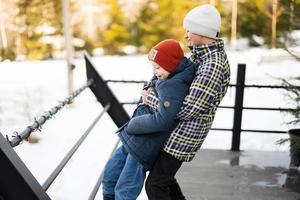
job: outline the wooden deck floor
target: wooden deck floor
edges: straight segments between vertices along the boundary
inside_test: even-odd
[[[184,163],[177,175],[178,180],[188,200],[300,200],[300,173],[298,168],[289,168],[289,161],[290,163],[289,153],[285,152],[271,152],[253,151],[235,152],[220,150],[204,150],[199,151],[196,158],[191,163]]]

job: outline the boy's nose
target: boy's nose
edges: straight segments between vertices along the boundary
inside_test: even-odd
[[[188,39],[188,31],[185,31],[184,37],[186,38],[184,39]]]

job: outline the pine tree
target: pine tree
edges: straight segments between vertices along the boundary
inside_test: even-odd
[[[173,36],[171,30],[174,25],[173,16],[172,14],[174,5],[172,0],[149,0],[145,2],[145,3],[138,18],[137,23],[137,34],[136,36],[138,39],[137,45],[143,48],[142,51],[148,51],[154,45],[160,41],[164,39],[170,38]]]
[[[107,0],[107,2],[110,6],[110,9],[108,14],[109,18],[109,22],[107,28],[101,34],[101,44],[104,49],[106,54],[123,54],[122,48],[126,45],[129,44],[130,36],[128,31],[125,25],[125,19],[120,6],[118,0]]]
[[[300,0],[281,0],[280,3],[282,10],[281,16],[279,16],[278,21],[278,35],[281,36],[285,35],[287,33],[285,32],[290,32],[294,30],[300,29]]]
[[[256,34],[254,35],[260,36],[264,38],[269,37],[271,28],[271,24],[272,23],[268,22],[268,17],[262,12],[264,4],[264,0],[258,0],[260,1],[252,0],[247,0],[239,3],[238,16],[238,25],[237,29],[241,37],[245,37],[250,39],[250,45],[257,45],[253,39],[253,35]]]
[[[62,35],[62,26],[61,19],[62,15],[61,6],[61,0],[18,0],[17,4],[19,8],[18,18],[18,25],[22,31],[20,33],[23,52],[27,57],[29,59],[43,59],[51,56],[52,52],[52,44],[50,43],[46,44],[42,39],[45,35]]]
[[[18,5],[20,10],[19,11],[19,16],[21,20],[22,18],[23,24],[23,31],[21,34],[23,44],[24,43],[26,54],[28,59],[42,59],[46,48],[46,45],[41,42],[40,39],[42,37],[42,33],[40,31],[36,31],[37,27],[41,24],[43,14],[42,13],[42,3],[41,1],[33,0],[19,0]]]
[[[271,33],[270,35],[272,29],[271,25],[272,9],[272,1],[270,0],[267,1],[263,0],[247,0],[243,2],[240,2],[239,6],[238,17],[238,30],[241,36],[242,37],[246,37],[250,39],[250,44],[254,45],[253,36],[254,34],[260,36],[264,38],[266,44],[271,44]],[[299,18],[300,10],[300,0],[281,0],[277,2],[279,2],[277,14],[277,25],[276,30],[277,34],[277,38],[282,36],[294,29],[300,28]]]
[[[140,47],[141,51],[145,52],[149,51],[149,49],[162,40],[169,38],[176,39],[180,41],[184,41],[184,33],[185,31],[182,26],[183,19],[187,12],[191,9],[199,4],[199,1],[193,0],[188,1],[174,0],[147,0],[144,4],[138,17],[135,27],[135,33],[134,37],[138,39],[135,40],[137,46]]]

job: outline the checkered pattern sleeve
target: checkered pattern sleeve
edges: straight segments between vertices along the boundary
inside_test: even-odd
[[[182,106],[180,111],[177,115],[177,119],[178,118],[182,120],[187,120],[194,119],[204,114],[209,114],[210,110],[215,102],[216,96],[220,91],[223,78],[223,72],[221,60],[216,59],[215,62],[205,63],[197,69],[196,76],[191,85],[189,93],[184,100],[183,106]]]
[[[147,97],[147,105],[155,112],[156,112],[158,108],[159,100],[154,90],[153,89]]]

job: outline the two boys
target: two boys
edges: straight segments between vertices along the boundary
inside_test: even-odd
[[[167,39],[154,46],[147,57],[152,65],[155,78],[151,81],[153,86],[151,88],[157,95],[160,100],[157,108],[153,109],[141,102],[136,109],[131,120],[118,130],[119,136],[122,142],[122,146],[118,148],[110,158],[105,167],[103,181],[103,191],[104,199],[115,199],[119,200],[124,199],[136,199],[140,193],[144,183],[146,171],[150,170],[158,155],[171,132],[177,124],[176,115],[179,111],[185,97],[188,93],[190,85],[195,75],[196,65],[188,59],[184,57],[183,51],[177,41],[172,39]]]
[[[185,38],[188,40],[191,53],[191,58],[185,62],[192,62],[196,64],[196,71],[192,81],[191,85],[188,89],[186,97],[181,94],[175,98],[174,103],[169,96],[162,96],[166,94],[175,94],[182,89],[172,84],[166,84],[170,90],[159,90],[158,83],[156,85],[157,93],[147,90],[142,93],[143,107],[136,109],[140,112],[135,112],[133,117],[120,131],[120,136],[124,146],[126,146],[122,139],[122,135],[127,136],[128,142],[134,141],[138,138],[149,137],[146,141],[150,141],[158,135],[163,136],[158,146],[163,146],[162,150],[157,148],[153,154],[154,160],[150,157],[145,157],[145,161],[151,161],[149,166],[141,164],[144,160],[134,160],[137,158],[131,149],[124,148],[125,155],[126,159],[115,161],[123,164],[124,168],[120,168],[120,172],[117,177],[122,177],[122,173],[127,170],[130,171],[131,167],[126,168],[128,162],[133,160],[140,167],[136,174],[140,174],[135,181],[139,185],[134,187],[130,182],[123,182],[121,188],[120,179],[129,180],[134,176],[129,176],[119,179],[116,178],[110,182],[103,179],[104,199],[136,199],[142,186],[142,181],[145,177],[145,170],[151,170],[146,181],[146,190],[149,200],[170,200],[172,199],[181,200],[185,199],[175,178],[175,175],[181,166],[183,162],[188,162],[192,160],[204,141],[211,126],[218,106],[225,95],[229,84],[230,76],[230,68],[224,48],[224,42],[218,38],[221,24],[221,18],[219,13],[216,8],[208,4],[197,7],[193,9],[185,16],[183,25],[186,30]],[[149,131],[150,126],[146,123],[149,120],[141,120],[144,116],[158,122],[159,126],[151,127],[154,129]],[[144,144],[136,148],[147,154],[148,146]],[[169,109],[167,109],[175,104],[175,108],[170,116],[166,114]],[[111,189],[109,193],[105,185],[116,185],[115,190]],[[106,167],[107,174],[113,172]],[[163,123],[159,120],[170,120]],[[141,123],[137,127],[135,123]],[[173,80],[168,78],[164,80]],[[166,143],[162,142],[167,139]]]

